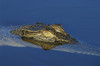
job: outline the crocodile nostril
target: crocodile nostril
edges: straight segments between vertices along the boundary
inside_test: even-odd
[[[70,44],[75,44],[79,42],[74,38],[72,38],[69,40]]]

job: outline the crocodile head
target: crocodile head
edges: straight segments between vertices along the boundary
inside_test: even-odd
[[[19,28],[10,32],[14,33],[12,34],[16,34],[22,37],[29,38],[33,38],[37,40],[37,41],[50,42],[56,42],[56,41],[60,43],[64,43],[64,42],[69,44],[73,44],[79,42],[77,40],[73,38],[66,32],[65,31],[62,26],[61,24],[46,25],[44,25],[42,24],[38,23],[40,24],[30,25],[26,25]],[[43,27],[42,28],[42,29],[39,28]],[[39,30],[36,30],[37,29]]]

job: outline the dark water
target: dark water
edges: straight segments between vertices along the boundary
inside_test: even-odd
[[[100,66],[100,25],[100,1],[98,0],[61,0],[56,0],[52,1],[46,0],[15,0],[17,1],[11,0],[0,0],[0,32],[1,30],[0,37],[0,66]],[[54,23],[62,24],[65,30],[74,37],[81,41],[82,45],[81,48],[83,45],[83,49],[80,50],[79,48],[74,46],[74,48],[71,46],[65,47],[65,48],[63,47],[64,50],[62,50],[58,48],[54,49],[55,50],[45,51],[43,50],[38,48],[30,47],[32,45],[27,45],[27,43],[22,43],[21,45],[21,41],[16,39],[9,38],[8,35],[11,37],[14,37],[10,35],[9,35],[8,31],[10,30],[9,26],[28,24],[33,24],[36,22],[41,22],[49,24],[56,24]],[[92,47],[96,46],[95,47],[97,48],[87,49],[89,48],[88,46],[85,50],[84,48],[88,45],[89,45]],[[3,36],[6,38],[5,40],[1,40]],[[99,56],[98,56],[95,54],[99,54]],[[5,46],[2,44],[7,44],[5,45]],[[8,46],[7,47],[6,45],[10,45]],[[4,35],[6,34],[7,36]],[[17,40],[15,41],[12,40]],[[9,43],[8,41],[9,39]],[[3,29],[5,30],[2,30]],[[5,33],[2,33],[3,32]],[[13,45],[15,46],[12,46]]]

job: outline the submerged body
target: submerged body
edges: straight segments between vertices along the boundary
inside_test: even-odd
[[[11,31],[11,33],[16,34],[22,37],[29,38],[39,41],[46,42],[55,42],[62,43],[66,43],[71,44],[79,42],[78,41],[70,36],[67,32],[65,32],[62,26],[63,25],[57,24],[50,25],[41,23],[37,23],[33,25],[26,25],[19,28],[15,30]]]

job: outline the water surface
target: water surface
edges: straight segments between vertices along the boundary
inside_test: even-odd
[[[77,0],[75,1],[73,0],[69,1],[64,0],[62,1],[58,0],[52,1],[42,0],[44,1],[38,0],[19,0],[15,1],[11,0],[1,0],[0,3],[0,26],[0,66],[67,66],[65,65],[72,66],[100,66],[100,55],[99,57],[100,51],[100,29],[100,5],[100,1],[98,0],[87,0],[82,1]],[[49,51],[45,51],[41,49],[41,47],[28,43],[24,42],[20,40],[20,37],[13,35],[12,35],[8,32],[12,29],[16,28],[15,26],[29,24],[33,24],[36,22],[42,22],[48,24],[53,24],[57,23],[58,24],[62,24],[65,30],[74,37],[78,39],[81,43],[79,46],[75,45],[65,45],[57,47]],[[12,28],[10,27],[12,26],[14,27]]]

